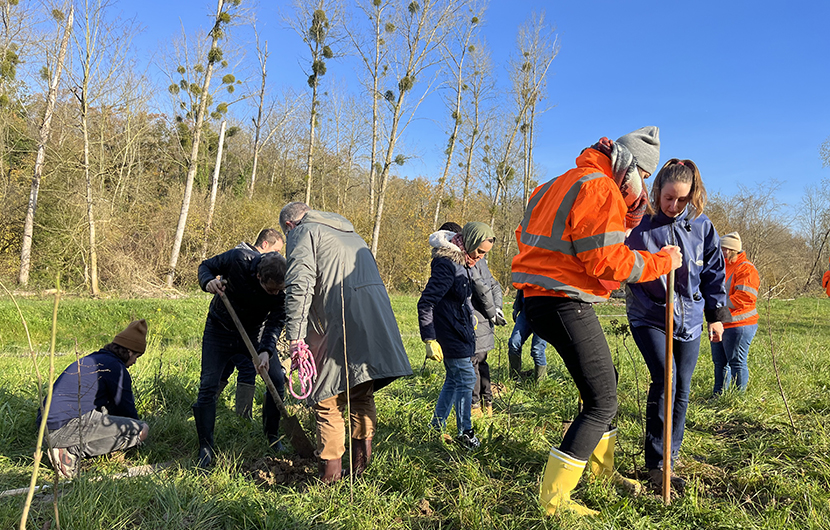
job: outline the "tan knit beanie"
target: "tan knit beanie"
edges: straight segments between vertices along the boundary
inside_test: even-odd
[[[146,345],[147,325],[145,319],[132,321],[125,330],[116,335],[112,342],[137,353],[144,353],[146,349]]]
[[[738,252],[742,252],[742,241],[740,236],[738,232],[731,232],[721,237],[721,247],[727,249],[733,250]]]

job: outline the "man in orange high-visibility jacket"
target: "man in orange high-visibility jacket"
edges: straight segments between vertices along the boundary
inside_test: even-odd
[[[746,390],[748,382],[748,352],[758,327],[758,316],[756,305],[760,280],[757,269],[747,258],[742,248],[742,241],[739,232],[733,232],[723,236],[720,242],[725,261],[725,277],[728,300],[727,305],[731,314],[731,322],[723,322],[724,332],[720,342],[710,342],[714,369],[714,394],[718,395],[732,383],[736,384],[741,391]]]
[[[606,300],[620,282],[651,281],[679,266],[682,257],[678,247],[668,245],[655,254],[628,249],[624,244],[626,232],[637,225],[648,204],[643,179],[656,170],[659,159],[659,129],[646,126],[613,142],[605,138],[582,152],[576,161],[578,167],[538,187],[530,198],[522,223],[516,230],[519,253],[512,262],[513,286],[524,291],[524,310],[534,333],[554,346],[571,374],[583,400],[583,408],[568,430],[559,448],[551,449],[543,477],[540,498],[542,506],[552,515],[560,506],[583,516],[597,513],[569,499],[590,457],[592,473],[606,476],[635,493],[642,486],[614,472],[613,459],[616,430],[610,427],[617,410],[616,372],[602,328],[591,304]]]

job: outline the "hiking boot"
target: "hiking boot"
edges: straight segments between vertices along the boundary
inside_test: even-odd
[[[475,436],[474,431],[471,429],[462,432],[456,439],[457,442],[466,448],[470,450],[476,449],[480,447],[480,443],[479,439]]]
[[[471,405],[471,417],[474,418],[480,417],[483,415],[482,408],[480,403],[476,403]]]
[[[660,492],[662,492],[663,484],[663,469],[648,469],[648,480],[653,490]],[[670,473],[670,482],[672,490],[676,491],[678,495],[682,495],[685,490],[686,481],[672,472]]]
[[[318,460],[318,476],[322,482],[328,485],[338,481],[346,475],[342,467],[342,461],[339,457],[335,459],[327,460]]]
[[[52,448],[47,451],[47,454],[55,471],[61,476],[66,479],[71,480],[77,475],[78,467],[78,457],[70,452],[68,448]]]
[[[352,438],[351,442],[352,452],[353,474],[356,476],[360,476],[365,470],[371,462],[372,446],[372,439],[358,439]]]

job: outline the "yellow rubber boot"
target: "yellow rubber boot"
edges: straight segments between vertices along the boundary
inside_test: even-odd
[[[621,487],[627,491],[630,495],[636,496],[641,494],[643,490],[643,486],[638,482],[627,478],[618,473],[614,467],[614,456],[617,433],[617,428],[605,433],[595,449],[589,460],[592,474],[596,477],[600,478],[605,477],[609,478],[612,483]]]
[[[594,516],[600,513],[585,507],[571,500],[570,493],[576,486],[586,465],[586,461],[576,459],[552,447],[550,452],[540,488],[540,503],[549,515],[553,515],[560,507],[569,510],[580,516]]]

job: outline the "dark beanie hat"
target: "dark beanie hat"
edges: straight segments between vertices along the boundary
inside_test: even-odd
[[[654,174],[657,169],[660,156],[659,128],[655,126],[647,126],[627,134],[617,139],[617,143],[624,145],[634,156],[639,167],[650,174]]]
[[[116,335],[112,342],[137,353],[144,353],[146,349],[146,345],[147,325],[145,319],[133,321],[123,331]]]

